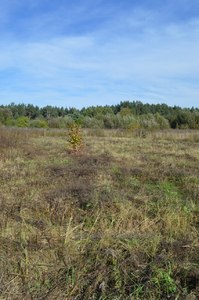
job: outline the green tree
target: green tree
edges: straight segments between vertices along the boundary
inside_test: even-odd
[[[7,123],[11,118],[12,120],[12,111],[8,108],[0,108],[0,124],[7,125]]]

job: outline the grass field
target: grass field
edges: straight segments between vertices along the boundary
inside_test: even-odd
[[[84,150],[76,155],[69,150],[66,131],[54,131],[11,129],[1,127],[0,132],[0,226],[1,230],[0,243],[0,299],[13,299],[117,300],[180,299],[194,300],[199,298],[199,246],[198,237],[199,217],[199,131],[171,131],[133,134],[128,132],[95,130],[84,131]]]

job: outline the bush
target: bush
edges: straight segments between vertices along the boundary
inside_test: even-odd
[[[46,120],[44,119],[34,119],[36,120],[31,120],[30,123],[30,127],[39,128],[48,128],[48,124]]]
[[[159,129],[169,129],[170,127],[169,121],[158,113],[155,114],[155,119],[156,121],[159,125]]]
[[[159,129],[159,125],[154,115],[152,114],[148,114],[144,115],[141,115],[140,118],[140,127],[144,129],[152,130]]]
[[[10,127],[16,126],[16,120],[12,118],[10,118],[6,120],[5,125],[8,126],[12,126]]]
[[[18,117],[16,121],[16,126],[19,127],[24,127],[22,128],[26,127],[29,127],[29,118],[24,116],[20,116],[22,117]]]
[[[103,119],[104,123],[104,127],[108,129],[111,129],[115,128],[115,122],[116,116],[112,114],[108,114],[104,116],[104,121]]]
[[[141,126],[140,125],[138,118],[133,115],[127,115],[120,117],[120,126],[118,127],[125,129],[133,129],[131,130],[137,129]]]
[[[72,151],[77,152],[81,150],[83,146],[83,139],[81,129],[79,125],[77,124],[72,124],[74,125],[70,125],[68,135],[68,141],[72,149]]]
[[[82,124],[82,125],[84,128],[88,128],[99,129],[104,127],[104,125],[103,120],[101,120],[91,117],[84,117]]]
[[[69,116],[65,116],[67,117],[62,117],[52,118],[48,120],[48,124],[49,128],[57,128],[61,129],[62,128],[66,128],[74,123],[74,120]]]

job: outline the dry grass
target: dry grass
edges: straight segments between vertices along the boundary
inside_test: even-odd
[[[198,214],[199,186],[199,155],[198,132],[184,132],[178,131],[149,133],[143,138],[136,134],[121,132],[104,131],[99,133],[85,131],[85,150],[80,154],[73,154],[67,150],[66,131],[19,130],[0,128],[0,148],[1,152],[0,171],[0,226],[1,230],[0,245],[0,299],[49,299],[82,300],[97,299],[101,300],[136,299],[196,299],[199,295],[198,269],[199,257],[198,230],[199,221]]]

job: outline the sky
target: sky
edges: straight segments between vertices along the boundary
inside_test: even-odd
[[[199,0],[72,0],[0,0],[0,104],[19,103],[32,104],[42,106],[49,105],[80,108],[93,105],[108,105],[117,104],[121,101],[141,101],[145,103],[165,103],[172,106],[177,105],[184,107],[199,107]]]

